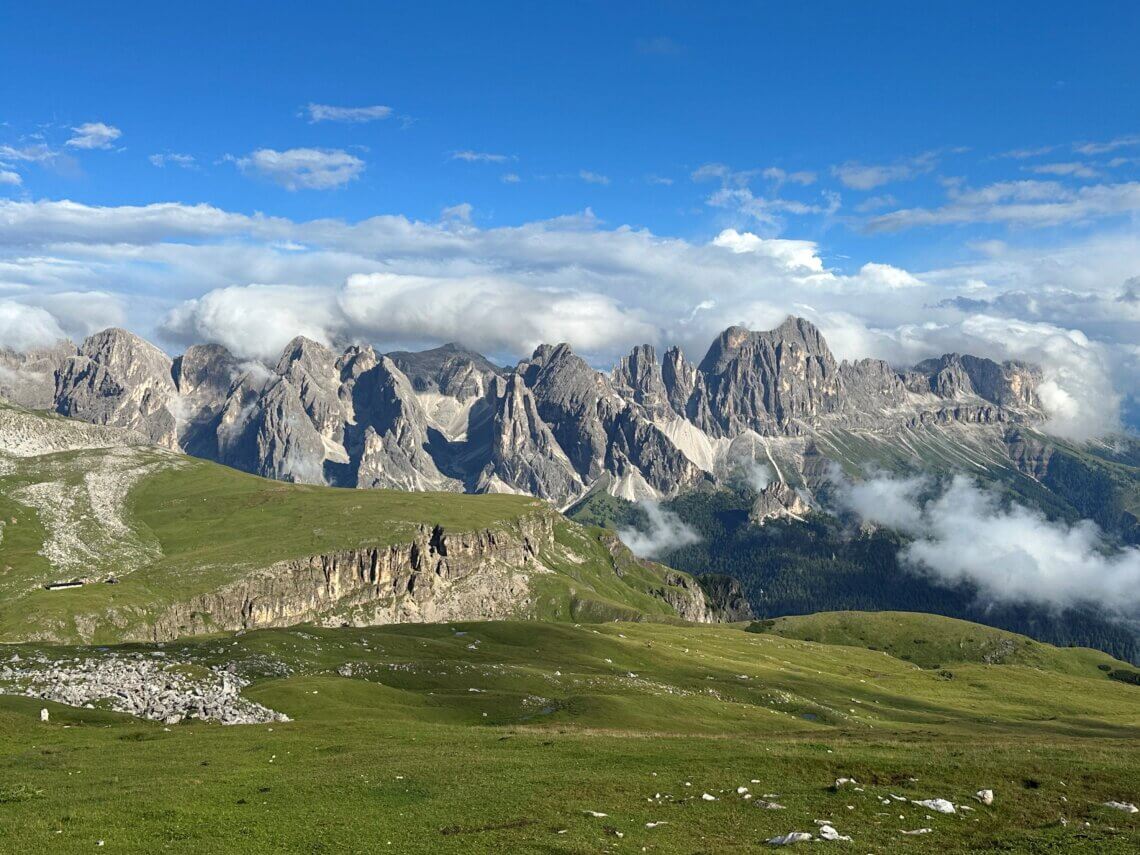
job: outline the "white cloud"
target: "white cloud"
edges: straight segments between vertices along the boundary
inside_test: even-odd
[[[41,308],[9,300],[0,300],[0,347],[5,347],[20,351],[35,347],[49,345],[66,337],[65,333],[51,313]]]
[[[122,133],[119,128],[99,122],[97,123],[87,123],[71,128],[74,134],[65,144],[70,147],[87,150],[98,149],[110,149],[115,141],[121,137]]]
[[[363,123],[390,118],[394,114],[391,107],[380,105],[353,107],[334,106],[325,104],[309,103],[305,108],[311,124],[326,121],[346,123]]]
[[[674,179],[668,177],[653,174],[646,176],[646,180],[647,184],[662,186],[670,186],[674,184]]]
[[[469,150],[453,152],[450,156],[450,160],[458,160],[468,162],[481,162],[502,163],[511,159],[508,155],[486,152],[480,152]]]
[[[1140,182],[1089,185],[1073,189],[1055,182],[1030,180],[1000,182],[977,189],[951,189],[949,202],[942,207],[901,209],[872,218],[867,225],[871,232],[889,232],[924,226],[971,223],[1002,223],[1013,226],[1040,227],[1140,212]]]
[[[1051,145],[1042,146],[1016,149],[1005,152],[997,156],[1002,157],[1018,159],[1027,159],[1044,155],[1056,150],[1059,146]]]
[[[1140,547],[1114,551],[1108,548],[1099,529],[1089,520],[1072,525],[1049,521],[1037,512],[1016,504],[1004,505],[998,496],[982,490],[965,478],[958,476],[940,493],[931,482],[919,478],[897,479],[882,476],[843,486],[837,492],[841,504],[864,519],[900,531],[915,539],[899,553],[904,565],[947,584],[969,583],[976,586],[981,597],[992,601],[1043,604],[1058,608],[1091,603],[1117,615],[1134,616],[1140,604]],[[923,502],[923,495],[934,492],[934,497]]]
[[[204,340],[222,343],[240,358],[275,358],[292,338],[300,334],[329,345],[339,331],[339,319],[336,305],[327,292],[309,288],[281,285],[249,285],[218,289],[179,305],[167,315],[162,327],[173,339],[186,344]]]
[[[763,170],[761,174],[764,178],[773,182],[778,186],[785,183],[796,183],[804,186],[808,186],[814,183],[817,179],[816,173],[809,171],[802,171],[786,172],[784,169],[776,167],[770,167]]]
[[[58,157],[59,153],[43,143],[34,144],[17,147],[9,145],[0,145],[0,161],[8,161],[42,163],[50,162]]]
[[[1028,167],[1029,171],[1038,174],[1065,176],[1090,179],[1098,177],[1102,174],[1098,170],[1087,164],[1080,162],[1054,162],[1056,163],[1039,164]]]
[[[898,202],[897,198],[891,194],[884,194],[866,198],[855,207],[856,212],[867,213],[884,208],[896,206]]]
[[[234,160],[243,172],[261,175],[291,191],[302,189],[330,189],[342,186],[358,178],[365,168],[365,161],[345,151],[336,149],[295,148],[290,150],[258,149],[247,156]]]
[[[184,169],[195,169],[197,164],[195,157],[189,154],[173,153],[157,153],[151,154],[148,158],[149,162],[155,167],[162,168],[168,165],[180,167]]]
[[[1105,142],[1087,142],[1074,146],[1075,150],[1081,154],[1092,155],[1105,153],[1126,147],[1140,146],[1140,135],[1128,135],[1115,138]]]
[[[521,182],[520,176],[516,173],[506,173],[501,176],[501,182],[509,184],[516,184]]]
[[[587,170],[579,170],[579,177],[588,184],[608,185],[612,182],[608,176]]]
[[[132,328],[153,335],[161,317],[174,312],[162,328],[173,345],[204,339],[222,341],[244,352],[271,353],[307,324],[327,337],[405,348],[458,339],[508,361],[527,354],[536,342],[568,341],[596,365],[607,366],[634,343],[679,344],[698,362],[714,336],[731,323],[769,329],[790,313],[804,314],[822,329],[838,358],[880,357],[900,366],[950,351],[1041,362],[1059,393],[1050,397],[1054,430],[1085,437],[1117,426],[1119,396],[1140,394],[1135,342],[1140,341],[1140,306],[1125,283],[1140,270],[1140,238],[1130,231],[1069,244],[986,244],[986,252],[953,267],[923,272],[871,261],[848,272],[830,266],[814,242],[771,238],[728,228],[706,243],[662,237],[642,229],[604,227],[591,212],[511,227],[481,228],[450,215],[435,223],[383,215],[352,223],[329,219],[295,222],[284,218],[239,214],[204,205],[88,206],[73,202],[0,200],[0,291],[26,305],[33,295],[98,291],[115,297]],[[281,319],[268,334],[234,332],[211,292],[223,292],[235,307],[241,299],[278,307]],[[240,295],[249,282],[258,284],[247,299]]]
[[[937,163],[936,152],[926,152],[914,158],[889,165],[870,165],[852,161],[832,167],[832,173],[847,187],[858,190],[870,190],[886,184],[909,180],[932,171]]]
[[[675,513],[662,507],[658,502],[643,499],[637,506],[647,515],[648,526],[644,531],[634,528],[625,528],[618,531],[618,536],[636,556],[646,558],[651,558],[679,547],[699,542],[702,537]]]
[[[818,255],[818,246],[811,241],[770,238],[763,238],[747,232],[741,233],[734,229],[725,229],[713,239],[713,245],[729,249],[736,253],[755,253],[776,259],[792,269],[798,269],[808,272],[824,272],[823,264]]]
[[[0,185],[5,184],[13,186],[20,186],[22,183],[22,178],[17,172],[0,169]]]

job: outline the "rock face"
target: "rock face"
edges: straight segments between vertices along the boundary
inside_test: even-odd
[[[0,392],[19,403],[50,408],[90,422],[131,428],[157,443],[273,478],[351,487],[526,493],[566,506],[598,484],[627,499],[660,498],[721,477],[740,463],[772,463],[770,443],[812,443],[821,430],[870,431],[877,435],[963,427],[1008,431],[1040,420],[1039,371],[1031,366],[950,353],[901,372],[878,360],[837,362],[818,329],[802,318],[790,318],[773,330],[726,329],[696,366],[674,347],[659,358],[652,345],[637,346],[607,375],[595,370],[565,344],[540,346],[513,369],[504,369],[454,343],[426,351],[379,355],[365,345],[338,352],[306,338],[293,339],[273,365],[239,361],[219,345],[195,346],[173,361],[152,345],[122,330],[106,330],[80,345],[23,355],[0,351]],[[804,476],[811,461],[800,450],[775,477]],[[799,513],[773,493],[769,510]],[[1010,456],[1033,455],[1011,443]]]
[[[450,533],[439,527],[420,526],[410,541],[388,547],[357,549],[276,563],[227,586],[174,607],[151,624],[149,641],[164,641],[183,636],[225,630],[288,626],[303,622],[323,622],[332,625],[366,625],[457,620],[488,620],[527,616],[532,600],[529,578],[532,572],[543,572],[538,555],[553,545],[553,519],[544,511],[519,520],[514,525],[500,529]]]
[[[74,355],[66,359],[55,373],[55,409],[61,414],[97,424],[109,425],[136,430],[156,444],[172,448],[177,446],[176,389],[172,376],[172,360],[160,349],[125,330],[109,329],[88,338]]]
[[[812,511],[811,505],[793,488],[784,482],[774,481],[761,490],[749,514],[750,520],[762,526],[766,520],[785,518],[802,519]]]

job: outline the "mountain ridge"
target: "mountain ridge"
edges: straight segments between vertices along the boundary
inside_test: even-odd
[[[512,368],[501,368],[457,343],[418,352],[378,353],[369,345],[353,345],[339,352],[302,336],[290,341],[275,364],[241,361],[219,344],[193,345],[174,359],[135,334],[114,328],[92,335],[68,354],[66,346],[29,354],[0,353],[0,396],[91,422],[136,430],[157,444],[279,480],[346,486],[528,494],[566,507],[597,486],[630,499],[667,497],[760,463],[771,466],[777,479],[811,491],[812,472],[805,461],[833,429],[882,435],[960,425],[997,428],[1040,425],[1045,417],[1035,391],[1042,373],[1031,365],[947,353],[900,372],[881,360],[836,361],[819,329],[803,318],[790,317],[772,331],[753,331],[735,325],[722,332],[696,366],[675,346],[659,359],[652,345],[638,345],[608,373],[594,369],[566,344],[541,345]],[[48,366],[53,365],[51,394],[45,388]]]

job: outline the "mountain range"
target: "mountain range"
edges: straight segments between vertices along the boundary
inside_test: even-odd
[[[241,360],[217,344],[195,345],[173,358],[152,344],[122,329],[107,329],[83,341],[25,353],[0,353],[0,395],[18,404],[139,432],[153,443],[271,478],[309,484],[532,495],[564,508],[599,488],[626,499],[663,498],[763,468],[773,487],[764,500],[772,514],[812,501],[832,461],[849,468],[866,462],[847,439],[914,451],[915,461],[970,443],[1036,478],[1046,465],[1039,442],[1024,437],[1045,420],[1037,393],[1042,373],[1032,365],[948,353],[901,371],[880,360],[837,361],[817,327],[792,316],[776,329],[758,332],[732,326],[719,335],[699,363],[693,363],[675,346],[659,357],[651,345],[637,346],[608,373],[595,370],[566,344],[542,345],[514,367],[502,367],[455,343],[422,352],[377,353],[372,347],[354,345],[338,351],[301,336],[291,341],[274,364]]]

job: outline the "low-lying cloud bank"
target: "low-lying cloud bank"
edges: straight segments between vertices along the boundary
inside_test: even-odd
[[[644,531],[634,528],[625,528],[618,531],[618,536],[635,555],[644,558],[653,558],[677,548],[699,542],[702,538],[697,531],[680,519],[677,514],[662,507],[657,501],[643,500],[637,504],[648,516],[648,526]]]
[[[877,476],[857,483],[841,482],[836,494],[839,505],[866,521],[894,529],[914,539],[899,554],[904,566],[951,586],[964,582],[976,585],[981,597],[1004,603],[1034,603],[1059,608],[1091,603],[1110,613],[1135,619],[1140,615],[1140,548],[1108,549],[1101,530],[1088,519],[1075,524],[1048,521],[1042,514],[1016,504],[1004,506],[998,497],[959,475],[942,490],[928,478],[896,478]]]
[[[1127,233],[1031,253],[991,241],[977,247],[974,260],[948,269],[917,273],[871,260],[845,272],[830,265],[814,241],[764,237],[729,227],[705,243],[659,236],[643,229],[607,227],[590,212],[510,227],[482,228],[450,214],[433,223],[383,215],[354,223],[239,214],[204,205],[89,206],[67,201],[0,201],[0,300],[12,306],[35,306],[49,314],[0,344],[46,344],[61,332],[77,339],[112,322],[161,339],[173,351],[197,341],[221,342],[243,358],[272,359],[299,332],[330,344],[365,340],[383,348],[416,348],[457,340],[504,362],[528,355],[538,343],[567,341],[598,367],[608,367],[634,344],[679,345],[697,362],[715,335],[732,323],[769,329],[789,314],[803,315],[821,327],[838,358],[880,357],[900,366],[949,351],[1039,361],[1045,372],[1044,400],[1054,433],[1079,440],[1120,428],[1121,396],[1140,396],[1140,299],[1134,278],[1140,267],[1140,239]]]

